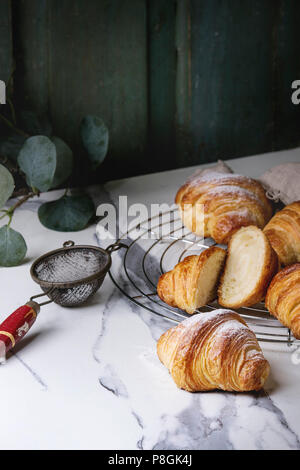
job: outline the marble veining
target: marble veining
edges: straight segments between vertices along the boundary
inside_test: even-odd
[[[46,391],[48,387],[41,377],[19,356],[16,352],[12,351],[9,354],[9,356],[13,355],[22,365],[27,370],[34,380],[36,380],[38,384],[42,387],[42,389]]]
[[[127,312],[129,311],[149,328],[152,346],[147,348],[128,346],[128,353],[119,349],[112,359],[108,344],[117,336],[116,325],[111,313],[123,304],[124,300],[116,295],[112,296],[105,308],[104,315],[106,317],[104,333],[100,335],[94,349],[95,357],[101,357],[101,366],[99,382],[116,396],[125,400],[138,421],[141,431],[137,446],[148,449],[191,449],[268,448],[299,449],[300,445],[298,437],[288,424],[282,412],[272,401],[266,392],[241,395],[236,393],[213,392],[205,394],[192,394],[176,389],[169,374],[159,362],[155,354],[155,339],[162,332],[157,324],[152,328],[151,314],[140,315],[139,308],[127,301]],[[124,353],[128,359],[135,355],[133,364],[129,361],[120,366]],[[108,380],[107,373],[111,372],[109,388],[101,382]],[[149,388],[151,393],[147,393],[147,407],[142,397]],[[141,381],[131,373],[133,366]],[[127,318],[128,329],[130,323],[137,321]]]
[[[0,449],[272,449],[300,449],[300,413],[298,403],[300,381],[299,366],[292,364],[290,351],[276,351],[272,346],[262,345],[265,354],[271,365],[272,373],[263,392],[246,394],[215,392],[193,394],[177,389],[168,372],[158,359],[156,353],[156,341],[163,332],[173,325],[170,321],[152,314],[133,303],[118,290],[107,276],[101,289],[89,303],[77,309],[66,309],[53,304],[43,307],[33,328],[0,369],[1,377],[0,397],[5,406],[2,410],[2,429],[0,436]],[[23,205],[13,219],[13,227],[22,232],[28,242],[28,257],[20,267],[0,270],[1,290],[1,319],[39,292],[39,288],[30,278],[29,269],[33,260],[47,251],[61,246],[66,239],[73,239],[76,243],[109,245],[111,240],[100,241],[95,234],[95,226],[91,226],[81,232],[64,234],[47,230],[39,223],[36,212],[41,203],[56,198],[64,193],[55,190]],[[88,190],[97,204],[111,202],[117,204],[119,195],[128,195],[128,204],[134,202],[155,203],[170,202],[179,185],[194,169],[182,169],[177,171],[145,176],[109,183],[103,188],[96,186]],[[231,161],[234,171],[256,177],[270,167],[284,161],[300,161],[300,150],[288,151]],[[112,257],[116,270],[121,265],[122,253],[117,251]]]

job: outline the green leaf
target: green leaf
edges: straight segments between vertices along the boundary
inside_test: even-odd
[[[98,117],[89,115],[84,118],[81,123],[80,130],[82,141],[84,146],[88,153],[89,157],[94,164],[96,166],[100,165],[104,160],[106,156],[108,148],[109,138],[109,132],[106,126],[102,120]]]
[[[0,208],[2,208],[13,193],[15,185],[14,180],[11,174],[7,169],[7,168],[0,164]]]
[[[73,155],[72,151],[68,145],[61,139],[57,137],[53,137],[52,140],[56,148],[56,156],[57,160],[56,164],[56,168],[53,181],[52,182],[52,188],[59,186],[68,179],[72,172],[73,166]]]
[[[26,243],[22,235],[18,232],[6,225],[0,228],[0,265],[7,267],[11,266],[15,266],[21,263],[25,257],[27,250]]]
[[[25,173],[28,184],[32,187],[42,191],[47,191],[51,188],[56,168],[56,149],[54,144],[47,136],[35,136],[27,139],[24,144],[18,156],[18,163],[21,169]]]
[[[38,211],[38,215],[41,223],[46,227],[53,230],[65,232],[76,231],[84,229],[95,214],[95,207],[93,202],[89,196],[85,195],[79,196],[64,196],[56,201],[43,204]]]

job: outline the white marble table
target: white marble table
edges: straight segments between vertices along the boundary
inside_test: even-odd
[[[0,369],[1,428],[0,449],[254,449],[300,449],[300,409],[298,401],[300,386],[300,366],[292,364],[290,352],[261,344],[273,370],[264,392],[257,394],[204,393],[192,394],[177,389],[166,371],[155,356],[155,341],[168,325],[125,299],[107,277],[102,288],[86,306],[75,309],[66,309],[53,304],[43,307],[36,323],[28,335]],[[41,202],[57,197],[58,192],[52,192],[25,204],[16,214],[12,227],[23,232],[28,244],[28,257],[20,267],[0,268],[1,302],[1,320],[40,289],[30,278],[29,269],[33,260],[45,252],[58,247],[68,238],[78,243],[96,244],[95,227],[91,226],[82,232],[64,234],[48,230],[39,223],[36,212]],[[194,169],[187,168],[179,170],[111,182],[103,188],[93,188],[92,192],[96,202],[117,201],[119,195],[127,195],[130,202],[153,203],[172,202],[176,189]],[[256,177],[270,167],[283,162],[300,161],[300,149],[286,151],[234,160],[229,163],[236,172]]]

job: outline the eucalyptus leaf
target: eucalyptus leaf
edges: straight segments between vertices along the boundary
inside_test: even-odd
[[[14,190],[15,184],[14,185],[14,180],[11,174],[7,169],[7,168],[0,164],[0,209],[3,207],[12,194]]]
[[[52,183],[52,189],[59,186],[70,177],[73,167],[73,155],[72,151],[68,145],[61,139],[57,137],[54,137],[51,139],[54,144],[56,148],[56,158],[57,158],[55,174]]]
[[[0,228],[0,265],[7,267],[11,266],[15,266],[21,263],[26,256],[27,248],[26,243],[23,237],[20,233],[6,225]]]
[[[22,171],[25,173],[27,182],[31,187],[36,188],[41,191],[48,191],[52,185],[56,168],[56,148],[53,142],[47,136],[35,136],[27,139],[24,144],[18,156],[18,163]]]
[[[51,202],[44,203],[38,210],[39,221],[46,227],[53,230],[66,232],[83,230],[95,214],[95,207],[93,202],[90,197],[86,195],[72,196],[66,196],[66,195],[58,200]]]
[[[88,115],[81,121],[80,131],[83,144],[88,153],[90,159],[93,163],[96,166],[100,165],[104,160],[106,156],[108,148],[109,140],[109,133],[108,129],[100,117]]]

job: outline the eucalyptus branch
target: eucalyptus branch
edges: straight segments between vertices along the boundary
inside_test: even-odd
[[[65,185],[64,196],[54,200],[42,203],[37,215],[42,225],[51,230],[71,232],[82,230],[88,226],[95,216],[95,204],[89,195],[74,192],[70,189],[71,185],[70,179],[72,174],[74,159],[73,152],[64,140],[53,136],[47,123],[34,113],[24,114],[23,118],[27,123],[29,129],[41,129],[38,134],[31,136],[19,127],[19,122],[13,104],[13,99],[9,96],[10,113],[4,115],[0,114],[0,120],[15,133],[23,137],[16,140],[16,135],[7,137],[3,144],[1,153],[6,152],[6,156],[0,155],[0,182],[0,246],[0,266],[15,266],[21,263],[25,258],[27,249],[26,242],[21,234],[10,226],[16,210],[35,196],[40,196],[40,190],[45,191]],[[80,133],[83,144],[94,167],[102,163],[107,154],[109,139],[109,131],[101,119],[97,116],[88,115],[82,121],[80,127]],[[12,195],[15,199],[10,203],[11,207],[5,206],[6,202]],[[13,90],[13,79],[11,76],[10,81],[11,93]],[[7,224],[1,222],[3,218],[7,218]]]
[[[0,113],[0,118],[6,125],[12,129],[17,133],[22,136],[28,138],[26,137],[30,137],[29,134],[28,134],[14,125],[12,122],[2,115]]]
[[[4,212],[2,216],[1,215],[0,220],[4,218],[4,217],[8,217],[9,219],[8,226],[10,225],[12,218],[14,214],[15,210],[25,203],[31,198],[35,196],[39,196],[41,192],[37,192],[31,191],[30,192],[19,199],[18,200],[15,204],[8,209],[7,210],[3,210],[0,212]]]
[[[17,173],[21,175],[21,172],[17,166],[14,166],[13,162],[7,157],[2,155],[0,155],[0,163],[7,167],[8,170],[12,173]],[[28,192],[27,190],[26,195]]]
[[[7,101],[10,108],[12,120],[14,125],[15,125],[16,127],[17,123],[15,108],[13,102],[11,98],[13,91],[13,78],[16,68],[16,64],[14,60],[12,68],[7,84],[7,88],[8,92]]]
[[[28,187],[24,187],[14,191],[12,195],[12,198],[17,198],[23,196],[28,195],[31,191]]]
[[[15,109],[13,103],[10,98],[7,98],[7,101],[10,107],[10,109],[12,117],[13,122],[16,127],[17,122],[16,120],[16,116]]]
[[[16,209],[26,202],[31,198],[35,196],[39,196],[40,193],[38,192],[30,191],[28,194],[22,197],[12,206],[8,209],[6,213],[8,213],[13,214]]]
[[[12,84],[13,76],[16,69],[16,64],[14,59],[13,58],[13,63],[11,72],[9,78],[8,77],[7,87],[10,87]]]

